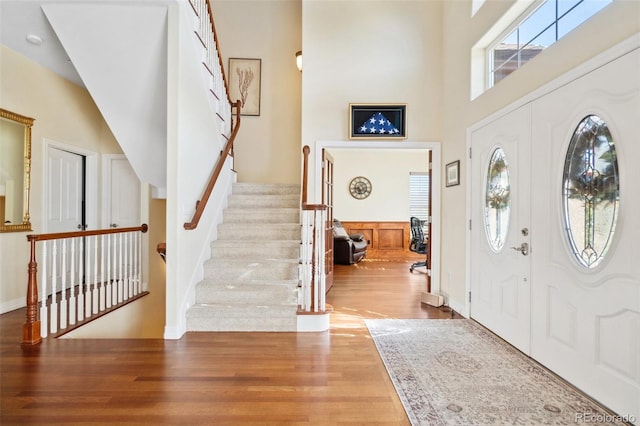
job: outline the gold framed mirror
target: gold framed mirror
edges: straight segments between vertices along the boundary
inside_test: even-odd
[[[29,208],[30,182],[31,154],[31,130],[34,119],[0,108],[0,232],[18,232],[31,231]]]

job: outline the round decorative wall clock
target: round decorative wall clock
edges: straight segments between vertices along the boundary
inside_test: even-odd
[[[359,176],[352,179],[349,185],[349,189],[350,193],[354,198],[359,199],[364,199],[368,197],[371,193],[372,187],[371,183],[366,177]]]

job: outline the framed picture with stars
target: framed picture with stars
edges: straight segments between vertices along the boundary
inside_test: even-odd
[[[349,122],[349,139],[407,139],[406,126],[406,112],[407,104],[349,104],[350,115]]]

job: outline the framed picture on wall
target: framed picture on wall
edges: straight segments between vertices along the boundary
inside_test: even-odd
[[[349,139],[406,139],[407,135],[406,118],[406,104],[349,104],[350,113],[349,124]]]
[[[228,78],[230,98],[232,102],[239,100],[241,101],[241,115],[250,116],[260,116],[261,80],[261,59],[233,58],[229,58]]]
[[[445,179],[446,187],[454,186],[460,184],[460,160],[458,160],[447,164],[445,168],[445,175],[446,173]]]

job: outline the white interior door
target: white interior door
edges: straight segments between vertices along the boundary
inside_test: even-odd
[[[472,158],[472,179],[471,275],[471,317],[487,327],[525,353],[530,352],[530,259],[528,246],[530,242],[529,230],[530,226],[530,106],[527,105],[474,131],[471,136]]]
[[[141,191],[140,182],[129,162],[124,156],[110,156],[105,158],[105,172],[106,176],[105,181],[106,185],[105,192],[106,195],[105,202],[106,215],[105,220],[105,226],[110,227],[127,227],[140,226],[141,208]]]
[[[538,171],[532,196],[535,212],[532,223],[534,252],[532,265],[535,282],[532,287],[532,356],[621,415],[633,416],[636,423],[640,418],[640,263],[638,259],[638,245],[640,241],[640,168],[637,164],[640,160],[640,51],[636,49],[543,97],[533,103],[534,169]],[[613,203],[604,208],[596,208],[593,214],[596,232],[602,242],[609,240],[607,252],[601,244],[595,244],[594,255],[606,255],[596,266],[591,267],[580,264],[569,242],[562,195],[565,160],[572,137],[580,122],[589,115],[598,115],[609,128],[617,156],[619,183],[619,201],[613,235],[609,238],[611,227],[607,215],[612,213]],[[582,219],[579,205],[572,227],[587,229],[587,212]],[[588,176],[605,175],[601,164],[593,169],[584,168]],[[579,246],[584,245],[586,238],[577,232]],[[594,158],[604,158],[596,150]],[[601,190],[596,184],[595,193]]]
[[[47,233],[79,231],[83,225],[83,202],[84,196],[83,177],[84,171],[83,166],[84,156],[52,147],[47,150],[47,201],[46,205],[47,213]]]

